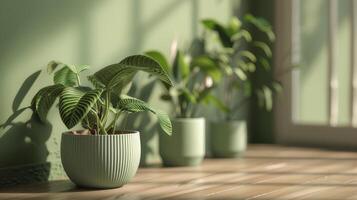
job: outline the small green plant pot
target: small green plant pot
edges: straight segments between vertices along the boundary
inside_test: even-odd
[[[210,124],[211,148],[211,152],[213,157],[222,158],[233,158],[242,156],[246,149],[247,145],[247,124],[245,120],[237,121],[217,122],[211,122]]]
[[[159,139],[159,149],[162,160],[164,166],[195,166],[201,164],[205,154],[205,118],[178,118],[172,120],[173,131],[171,136],[164,134],[160,134]]]
[[[122,134],[106,135],[76,135],[69,133],[63,133],[61,143],[61,158],[64,169],[70,180],[80,187],[99,188],[105,189],[121,187],[130,181],[135,175],[139,165],[141,149],[139,132],[135,131],[128,131]]]

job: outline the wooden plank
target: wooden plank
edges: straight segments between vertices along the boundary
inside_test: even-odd
[[[149,199],[153,200],[162,199],[188,200],[193,199],[262,199],[266,200],[307,199],[327,199],[331,200],[350,199],[357,199],[357,152],[333,151],[329,150],[291,147],[262,145],[250,145],[245,157],[240,159],[206,159],[202,166],[195,167],[151,168],[141,168],[133,180],[128,184],[121,188],[106,190],[91,190],[78,188],[68,180],[61,180],[45,183],[0,189],[0,199],[27,199],[55,199],[59,200],[70,199],[105,199],[136,200]]]

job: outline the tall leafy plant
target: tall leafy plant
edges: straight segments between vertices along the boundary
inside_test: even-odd
[[[92,84],[91,88],[82,84],[80,75],[82,71],[87,70],[89,66],[81,65],[68,65],[60,62],[52,61],[48,64],[48,72],[54,75],[53,80],[54,84],[40,89],[34,97],[31,104],[32,109],[42,122],[46,122],[46,118],[49,111],[58,98],[58,107],[61,119],[69,130],[79,124],[91,134],[113,134],[117,133],[117,123],[120,117],[127,114],[147,111],[156,115],[160,125],[164,132],[171,134],[171,123],[167,115],[154,109],[145,102],[125,94],[125,87],[128,87],[139,70],[148,73],[157,77],[168,86],[173,85],[166,71],[160,64],[150,57],[142,55],[134,55],[125,58],[118,63],[107,66],[88,77]]]
[[[186,118],[195,117],[197,114],[199,104],[203,103],[216,102],[216,97],[211,94],[211,92],[215,84],[221,80],[221,74],[214,61],[208,56],[203,54],[203,49],[204,41],[197,39],[192,43],[190,50],[184,51],[177,49],[172,50],[171,55],[171,63],[161,52],[154,50],[146,52],[146,55],[158,61],[160,64],[175,83],[171,85],[164,81],[161,81],[166,89],[166,92],[161,97],[161,99],[171,102],[174,106],[175,117],[182,118]]]
[[[269,60],[272,56],[271,45],[275,38],[272,28],[268,21],[262,18],[255,17],[252,15],[248,14],[241,20],[236,17],[232,17],[227,25],[218,22],[213,19],[206,19],[201,22],[208,33],[204,40],[211,44],[211,48],[206,49],[206,53],[212,58],[225,76],[225,77],[220,89],[224,92],[220,100],[225,107],[220,107],[226,114],[226,119],[229,120],[235,118],[238,110],[254,95],[257,97],[260,106],[268,110],[272,109],[273,94],[279,91],[281,87],[279,83],[272,79],[261,82],[254,82],[253,78],[256,73],[267,74],[271,73],[271,66]],[[237,101],[237,95],[241,97]],[[262,37],[255,37],[260,34]]]

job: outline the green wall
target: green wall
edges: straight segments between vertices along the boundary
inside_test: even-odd
[[[61,122],[55,109],[48,115],[52,125],[43,125],[32,119],[30,110],[25,108],[29,104],[35,92],[41,87],[52,82],[43,70],[48,61],[55,59],[70,64],[89,64],[93,72],[102,67],[118,61],[127,55],[141,53],[145,50],[154,48],[168,52],[170,43],[174,38],[178,39],[180,47],[188,45],[190,38],[200,33],[198,23],[201,18],[212,17],[224,22],[231,13],[234,1],[224,0],[87,0],[45,0],[1,0],[0,6],[0,123],[3,123],[0,132],[0,174],[6,174],[10,176],[9,170],[15,172],[26,168],[30,174],[28,179],[42,177],[56,179],[65,177],[60,162],[60,134],[67,129]],[[142,164],[148,164],[158,160],[157,149],[157,130],[152,117],[144,114],[132,120],[132,127],[142,130],[143,155]],[[131,93],[148,100],[158,107],[169,107],[158,102],[158,89],[155,84],[151,84],[152,78],[141,82],[135,81],[134,88]],[[141,93],[137,86],[149,83],[144,89],[145,93]],[[7,179],[7,184],[11,184],[12,179]],[[147,79],[146,75],[139,75]]]

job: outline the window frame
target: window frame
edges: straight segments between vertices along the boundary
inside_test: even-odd
[[[299,71],[297,68],[293,69],[288,66],[295,66],[299,61],[299,56],[297,52],[299,51],[299,39],[296,33],[299,33],[299,18],[300,0],[275,0],[275,27],[276,37],[274,58],[275,68],[275,77],[282,83],[284,90],[276,98],[274,121],[274,127],[278,144],[326,147],[349,149],[357,149],[357,131],[356,127],[357,105],[357,85],[351,81],[351,126],[336,126],[333,115],[335,103],[333,97],[333,93],[336,89],[332,83],[335,75],[333,71],[334,55],[336,41],[334,33],[336,29],[333,20],[336,14],[332,9],[336,4],[336,0],[329,0],[329,19],[332,23],[329,22],[329,53],[332,57],[329,61],[329,84],[328,90],[329,98],[329,125],[320,125],[296,123],[297,119],[296,113],[294,109],[298,109],[298,101]],[[357,45],[355,35],[357,34],[356,27],[356,15],[354,11],[356,10],[357,0],[351,0],[353,12],[351,21],[352,29],[352,38],[353,44],[351,48],[352,57],[351,72],[351,80],[357,80],[356,49]],[[281,75],[277,72],[288,72]]]

